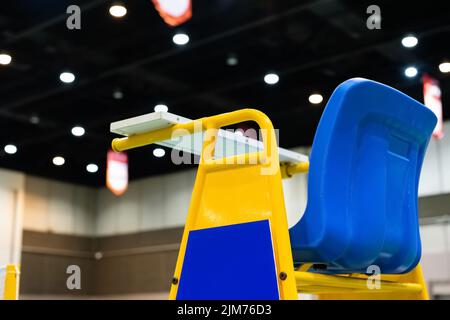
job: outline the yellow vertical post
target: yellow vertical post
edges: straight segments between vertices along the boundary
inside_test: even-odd
[[[17,266],[13,264],[8,264],[6,267],[5,283],[4,290],[4,300],[18,300],[18,284],[19,272]]]

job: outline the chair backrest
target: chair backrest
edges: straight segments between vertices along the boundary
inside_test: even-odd
[[[290,230],[291,242],[295,263],[310,262],[327,264],[327,272],[337,273],[348,272],[367,272],[367,266],[374,265],[380,267],[382,273],[403,273],[412,269],[419,262],[421,251],[417,206],[419,176],[426,148],[437,120],[434,114],[425,106],[395,89],[370,80],[356,78],[347,81],[338,86],[327,104],[316,132],[311,154],[308,187],[308,201],[305,213],[298,223]]]

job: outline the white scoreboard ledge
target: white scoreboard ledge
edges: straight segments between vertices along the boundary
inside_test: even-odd
[[[110,131],[121,136],[129,136],[158,130],[180,123],[185,123],[192,120],[167,112],[155,112],[110,123]],[[230,131],[220,129],[218,134],[215,155],[218,158],[225,156],[230,156],[259,151],[263,149],[263,145],[261,141],[243,136]],[[203,143],[203,133],[194,133],[196,134],[181,137],[156,143],[156,144],[200,156]],[[306,155],[285,149],[279,147],[279,154],[280,162],[285,162],[295,164],[309,161]]]

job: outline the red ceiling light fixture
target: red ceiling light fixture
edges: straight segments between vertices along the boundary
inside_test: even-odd
[[[107,154],[106,186],[114,195],[119,196],[123,195],[126,191],[128,187],[128,157],[126,153],[122,152],[114,152],[113,150],[109,150]]]
[[[152,0],[155,7],[165,22],[167,24],[173,27],[180,25],[184,23],[189,20],[192,16],[192,5],[191,0]]]
[[[443,112],[441,96],[441,90],[438,81],[430,76],[426,74],[422,77],[423,84],[424,100],[425,106],[432,110],[438,119],[436,126],[433,132],[433,139],[440,139],[444,136],[443,123]]]

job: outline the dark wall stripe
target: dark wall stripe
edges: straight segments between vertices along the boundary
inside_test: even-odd
[[[65,235],[24,230],[23,235],[23,240],[20,289],[22,294],[56,294],[81,295],[143,293],[168,291],[175,266],[182,234],[184,228],[173,228],[132,234],[102,237],[89,237]],[[69,265],[78,265],[81,269],[81,290],[67,290],[66,281],[69,275],[65,271]]]

